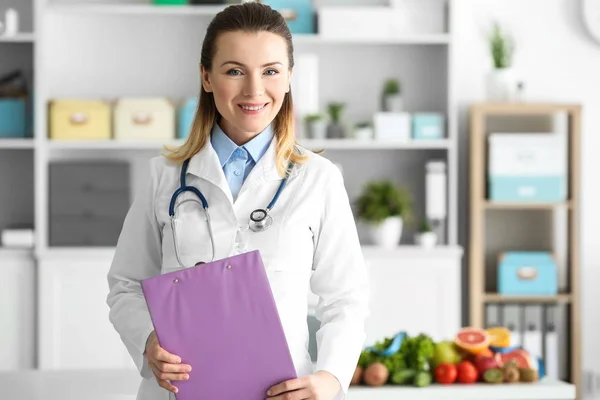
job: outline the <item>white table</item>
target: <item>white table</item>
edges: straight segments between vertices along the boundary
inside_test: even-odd
[[[101,371],[89,370],[65,371],[45,371],[26,370],[22,371],[0,373],[0,399],[17,400],[135,400],[138,387],[141,378],[135,370],[118,371],[108,370]],[[575,400],[575,387],[570,384],[549,380],[543,380],[532,384],[514,384],[492,385],[481,384],[467,385],[452,385],[448,386],[434,385],[425,388],[397,387],[391,386],[375,388],[363,387],[351,387],[347,400],[520,400]]]

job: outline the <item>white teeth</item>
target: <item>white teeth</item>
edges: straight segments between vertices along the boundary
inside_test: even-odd
[[[257,111],[263,109],[265,105],[259,106],[250,107],[252,106],[246,106],[242,105],[241,107],[245,110],[253,111]]]

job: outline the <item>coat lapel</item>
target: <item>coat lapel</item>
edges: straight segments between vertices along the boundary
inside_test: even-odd
[[[208,140],[205,146],[191,158],[188,168],[188,172],[201,178],[206,180],[221,189],[226,195],[230,202],[233,203],[233,197],[221,165],[217,154],[209,140]]]

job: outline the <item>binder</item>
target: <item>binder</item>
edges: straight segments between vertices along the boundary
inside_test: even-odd
[[[176,400],[228,400],[233,399],[264,400],[269,387],[286,380],[297,378],[289,348],[259,250],[255,250],[215,261],[148,278],[142,281],[142,289],[159,343],[166,351],[180,356],[182,363],[191,365],[192,370],[187,381],[171,381],[178,389]]]

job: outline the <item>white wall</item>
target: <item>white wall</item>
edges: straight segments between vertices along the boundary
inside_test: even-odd
[[[517,48],[514,65],[525,82],[529,101],[575,102],[583,104],[582,138],[581,227],[583,346],[583,369],[600,372],[600,344],[593,328],[600,328],[600,315],[595,308],[599,301],[597,289],[600,285],[600,249],[597,227],[600,222],[600,189],[597,176],[600,169],[600,158],[597,154],[600,148],[600,44],[593,41],[586,31],[581,14],[581,0],[453,0],[456,8],[455,20],[456,44],[454,64],[456,81],[456,91],[460,105],[461,212],[460,221],[468,221],[467,204],[468,199],[467,172],[468,153],[467,130],[468,126],[467,109],[474,102],[485,100],[484,77],[491,65],[486,46],[485,33],[494,18],[510,29],[516,40]],[[467,223],[462,223],[461,242],[465,243]]]

